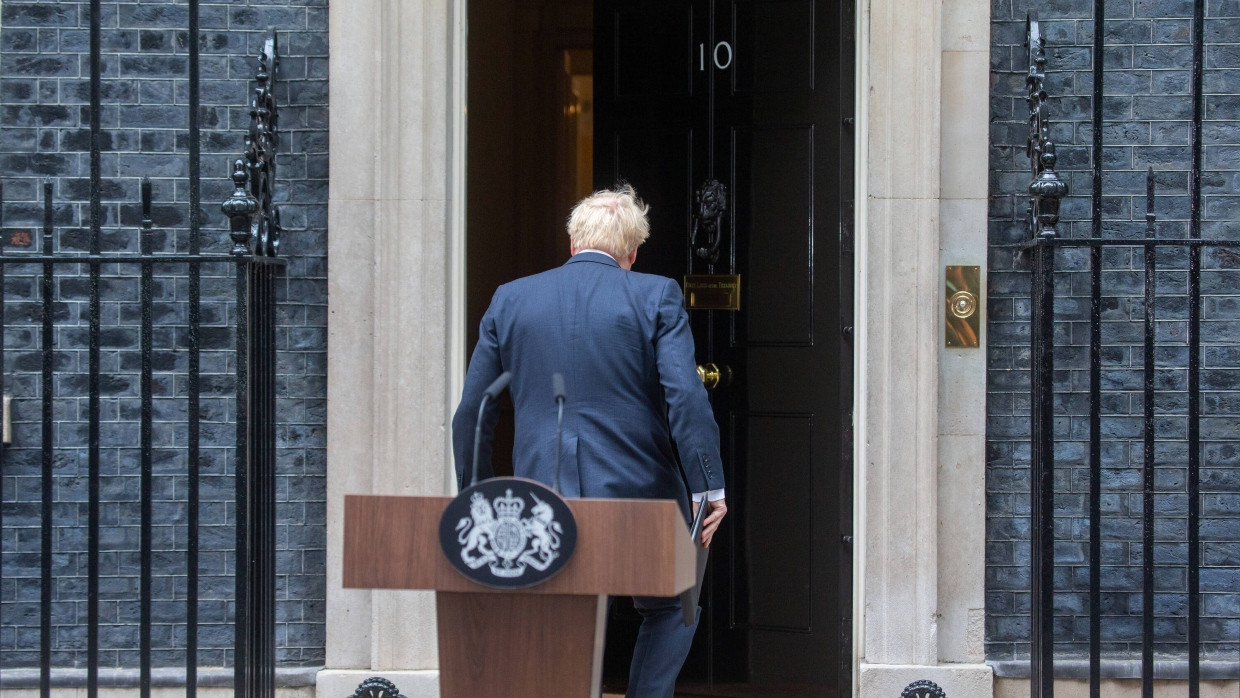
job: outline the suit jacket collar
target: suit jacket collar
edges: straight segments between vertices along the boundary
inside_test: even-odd
[[[568,259],[566,264],[570,264],[582,262],[590,262],[608,265],[616,268],[620,268],[618,262],[605,253],[589,251],[582,251]]]

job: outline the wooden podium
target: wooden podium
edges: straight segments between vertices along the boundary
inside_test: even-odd
[[[433,589],[436,594],[441,697],[446,698],[504,697],[509,698],[597,698],[600,682],[608,595],[675,596],[695,584],[697,554],[678,506],[670,500],[567,499],[577,524],[577,544],[572,558],[558,575],[537,586],[518,590],[496,590],[469,581],[450,565],[439,544],[439,524],[450,497],[346,496],[343,567],[344,588]]]

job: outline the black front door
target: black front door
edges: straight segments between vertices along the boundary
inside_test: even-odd
[[[636,270],[680,278],[687,274],[740,275],[740,311],[691,310],[699,362],[731,369],[732,381],[711,391],[722,437],[730,513],[713,547],[697,641],[680,683],[688,694],[753,696],[848,695],[851,670],[852,365],[853,3],[821,0],[599,0],[595,10],[595,181],[600,187],[627,180],[651,206],[652,236],[638,254]],[[694,253],[706,240],[691,241],[695,192],[710,178],[727,187],[727,205],[717,258]],[[609,636],[609,644],[625,645],[623,618]]]

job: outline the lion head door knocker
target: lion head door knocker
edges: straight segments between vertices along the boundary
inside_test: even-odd
[[[690,244],[694,247],[696,257],[713,265],[718,261],[721,236],[720,226],[723,215],[727,209],[727,191],[724,184],[714,179],[707,179],[696,192]],[[704,245],[698,246],[699,230],[705,235]]]

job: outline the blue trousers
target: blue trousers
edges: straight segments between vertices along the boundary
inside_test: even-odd
[[[700,615],[700,607],[692,626],[685,626],[683,622],[682,606],[678,597],[663,598],[657,597],[633,597],[633,605],[643,619],[639,631],[631,664],[626,698],[673,698],[676,679],[689,652]]]

